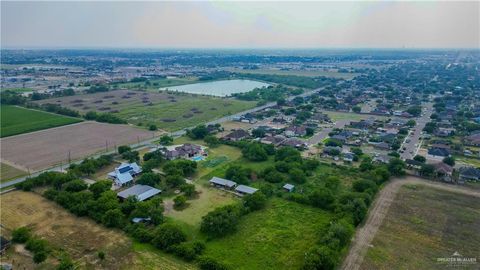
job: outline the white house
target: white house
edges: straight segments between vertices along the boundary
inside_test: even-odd
[[[108,173],[108,177],[114,181],[115,185],[120,186],[126,185],[132,183],[133,181],[133,177],[134,177],[142,172],[141,168],[135,162],[130,164],[126,163],[122,163],[119,167],[115,168],[115,171]]]

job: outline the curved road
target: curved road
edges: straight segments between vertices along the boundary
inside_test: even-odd
[[[358,229],[356,233],[348,254],[343,263],[340,269],[345,270],[359,270],[361,265],[370,245],[389,210],[390,206],[395,198],[400,187],[406,184],[419,184],[447,191],[454,192],[477,197],[480,198],[480,191],[473,190],[458,186],[437,182],[433,182],[412,176],[410,176],[403,178],[396,178],[391,181],[381,190],[369,211],[367,219],[364,225]]]

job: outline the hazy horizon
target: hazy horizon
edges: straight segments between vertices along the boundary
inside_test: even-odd
[[[27,2],[1,1],[1,49],[215,49],[404,49],[478,49],[480,45],[480,1],[454,2],[259,2]]]

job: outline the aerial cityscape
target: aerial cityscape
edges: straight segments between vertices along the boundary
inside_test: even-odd
[[[480,269],[480,2],[353,1],[349,2],[173,2],[79,2],[1,1],[0,136],[0,269],[198,269],[205,270],[324,269],[360,270],[383,269]]]

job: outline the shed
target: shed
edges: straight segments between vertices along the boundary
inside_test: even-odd
[[[258,189],[251,187],[243,185],[240,185],[236,187],[235,190],[236,191],[241,194],[252,194],[259,190]]]
[[[136,197],[138,201],[143,201],[148,199],[162,192],[160,190],[147,185],[135,185],[131,187],[118,193],[117,196],[123,199],[127,199],[128,197],[132,196]]]
[[[209,182],[213,185],[217,187],[227,188],[230,189],[236,186],[237,185],[236,182],[234,182],[230,180],[225,179],[217,177],[212,177],[212,178]]]
[[[295,186],[291,184],[288,183],[283,186],[283,187],[286,191],[291,192],[294,190]]]

